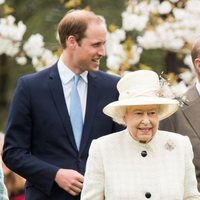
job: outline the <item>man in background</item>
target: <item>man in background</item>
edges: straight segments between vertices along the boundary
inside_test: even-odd
[[[197,79],[196,83],[184,94],[181,100],[183,105],[184,106],[181,106],[177,112],[168,118],[160,122],[160,129],[176,132],[183,135],[187,135],[190,139],[193,147],[194,156],[194,160],[193,160],[195,167],[196,171],[196,175],[198,183],[198,189],[200,192],[200,38],[196,38],[198,39],[194,42],[191,54],[192,60],[193,63],[195,68]]]
[[[9,168],[23,177],[27,180],[25,190],[25,198],[29,200],[50,200],[76,200],[80,199],[80,193],[82,189],[84,178],[85,167],[88,155],[88,150],[92,140],[99,137],[116,131],[122,128],[116,124],[108,117],[103,114],[102,109],[104,106],[118,98],[118,94],[116,87],[119,77],[108,74],[99,70],[100,60],[105,54],[105,44],[107,31],[105,21],[100,17],[92,12],[83,10],[75,10],[67,13],[61,20],[58,26],[58,32],[61,45],[63,50],[58,62],[51,67],[38,73],[27,75],[19,79],[10,108],[6,132],[3,154],[3,159],[5,163]],[[79,108],[79,112],[73,113]],[[70,107],[75,104],[73,108]]]

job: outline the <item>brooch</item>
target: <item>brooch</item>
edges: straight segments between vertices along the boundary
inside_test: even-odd
[[[173,141],[171,140],[167,140],[169,141],[165,144],[165,148],[170,151],[174,149],[175,147],[175,145]]]

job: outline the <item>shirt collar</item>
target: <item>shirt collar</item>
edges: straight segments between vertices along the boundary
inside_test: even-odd
[[[66,66],[61,59],[62,58],[59,58],[58,63],[58,69],[61,80],[63,84],[67,84],[73,77],[75,75],[74,72],[69,69],[70,68]],[[80,74],[80,75],[85,82],[86,83],[88,83],[87,74],[88,76],[88,71],[84,71],[84,72]]]
[[[196,83],[196,87],[199,94],[200,96],[200,82],[198,80]]]

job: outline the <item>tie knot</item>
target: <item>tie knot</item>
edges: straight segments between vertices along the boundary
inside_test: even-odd
[[[77,87],[78,82],[80,79],[80,75],[75,75],[74,78],[74,82]]]

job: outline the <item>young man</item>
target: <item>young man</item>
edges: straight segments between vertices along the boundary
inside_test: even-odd
[[[24,177],[27,181],[25,191],[26,199],[31,200],[40,199],[79,200],[84,178],[83,176],[88,155],[88,150],[92,140],[101,136],[115,131],[122,128],[116,125],[111,118],[105,116],[102,111],[103,107],[110,102],[118,98],[118,94],[116,87],[119,77],[113,76],[98,70],[101,58],[105,55],[106,27],[104,20],[92,12],[83,10],[75,10],[66,14],[60,22],[58,26],[58,32],[63,51],[57,63],[51,67],[38,73],[27,75],[21,78],[18,83],[10,109],[4,147],[3,159],[7,166],[14,171]],[[76,135],[73,123],[76,119],[72,119],[71,114],[78,106],[78,103],[72,110],[70,107],[79,97],[71,101],[71,94],[75,74],[79,75],[80,79],[77,86],[78,94],[80,96],[81,110],[75,116],[81,113],[83,124],[81,134]]]

